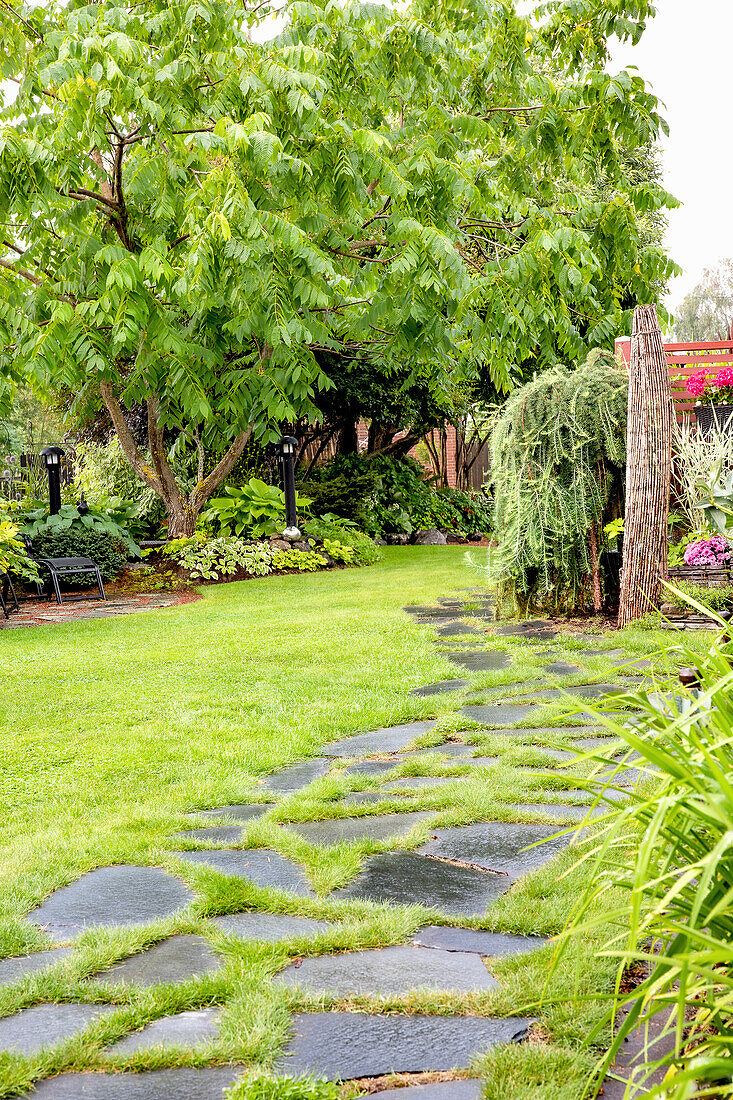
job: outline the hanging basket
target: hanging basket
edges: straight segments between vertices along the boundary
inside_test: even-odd
[[[703,435],[707,436],[715,432],[726,433],[733,429],[733,405],[725,404],[703,404],[695,406],[694,410],[698,426]]]

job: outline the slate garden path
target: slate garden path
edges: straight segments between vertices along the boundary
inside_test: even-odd
[[[542,915],[542,900],[605,805],[625,797],[638,777],[592,709],[634,717],[619,690],[634,689],[647,669],[624,665],[624,652],[599,649],[599,639],[563,638],[545,621],[494,627],[491,600],[483,592],[468,592],[406,609],[455,665],[457,677],[431,685],[415,685],[416,698],[450,700],[449,713],[324,744],[319,757],[297,762],[263,779],[245,804],[194,808],[172,837],[168,869],[128,865],[98,868],[56,891],[27,917],[49,937],[46,951],[0,961],[0,984],[18,986],[18,1011],[0,1020],[0,1057],[14,1057],[20,1097],[134,1100],[218,1100],[254,1067],[279,1075],[357,1082],[355,1094],[407,1100],[474,1100],[482,1095],[481,1058],[499,1045],[525,1042],[540,1022],[542,1008],[511,992],[519,987],[537,990],[550,959],[552,922]],[[233,977],[254,1022],[247,1034],[237,1030],[227,999]],[[82,1033],[95,1041],[94,1073],[73,1072],[75,1041]],[[277,990],[277,1012],[257,1004],[263,987]],[[164,988],[167,1011],[146,996]],[[601,797],[595,793],[611,774],[614,785]]]

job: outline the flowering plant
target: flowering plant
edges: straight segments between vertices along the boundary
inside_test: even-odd
[[[686,387],[687,393],[709,403],[733,403],[733,367],[724,367],[715,374],[710,374],[706,368],[700,369],[687,380]]]
[[[690,543],[684,551],[684,564],[701,567],[710,566],[714,567],[727,566],[731,561],[731,546],[727,539],[720,536],[714,536],[709,539],[703,539]]]

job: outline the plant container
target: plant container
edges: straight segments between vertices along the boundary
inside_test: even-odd
[[[730,431],[733,427],[731,421],[733,417],[733,405],[727,404],[702,404],[695,406],[694,410],[698,426],[703,435],[707,436],[715,432]]]

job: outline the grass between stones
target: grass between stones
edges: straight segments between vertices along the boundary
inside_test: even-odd
[[[575,852],[565,851],[500,897],[481,918],[454,919],[417,905],[399,908],[331,898],[329,892],[352,881],[372,853],[416,849],[435,829],[486,820],[561,823],[521,804],[584,801],[577,789],[599,764],[592,754],[575,755],[566,706],[553,700],[531,716],[521,737],[491,731],[459,714],[466,693],[520,694],[506,685],[551,678],[543,669],[552,660],[574,661],[582,671],[556,685],[619,681],[620,659],[582,655],[588,648],[623,648],[630,660],[647,655],[667,639],[637,630],[589,639],[562,634],[544,645],[515,635],[495,638],[485,620],[464,615],[465,622],[490,634],[488,646],[512,657],[510,669],[471,673],[445,659],[451,642],[403,614],[403,604],[427,605],[472,583],[458,548],[388,548],[383,563],[369,569],[273,578],[209,588],[196,604],[127,617],[5,633],[0,660],[6,691],[2,697],[4,826],[0,866],[0,959],[50,946],[50,939],[24,917],[50,893],[95,868],[121,863],[165,868],[188,884],[197,897],[173,916],[136,928],[89,928],[75,942],[71,955],[0,990],[0,1012],[6,1016],[38,1003],[105,1003],[115,1008],[74,1037],[36,1056],[0,1055],[0,1097],[11,1097],[39,1079],[63,1071],[210,1065],[231,1062],[266,1072],[284,1048],[293,1012],[329,1008],[487,1016],[540,1015],[543,1022],[525,1045],[494,1050],[471,1068],[484,1078],[488,1100],[580,1100],[592,1055],[580,1046],[602,1009],[596,996],[610,987],[615,963],[594,953],[603,936],[573,946],[548,981],[552,943],[530,954],[487,961],[500,988],[471,994],[422,991],[399,997],[327,997],[276,985],[271,978],[299,956],[407,943],[421,925],[449,923],[500,932],[551,937],[564,926],[583,882]],[[292,795],[262,787],[265,776],[354,733],[430,718],[438,721],[416,744],[436,747],[461,731],[478,756],[496,758],[478,769],[468,757],[408,751],[383,758],[394,766],[379,777],[347,772],[349,758],[333,759],[328,773]],[[176,933],[204,935],[224,962],[221,970],[174,984],[141,988],[90,977]],[[178,849],[266,847],[302,866],[315,894],[311,898],[263,888],[173,856]],[[104,1048],[161,1016],[213,1006],[222,1007],[219,1035],[199,1046],[110,1054]],[[309,843],[286,824],[412,810],[430,813],[405,836],[360,839],[326,848]],[[249,909],[331,920],[328,931],[279,943],[246,942],[216,927],[208,918]],[[272,803],[266,815],[246,823],[240,839],[227,844],[175,834],[199,826],[232,823],[226,815],[191,818],[189,812],[239,802]],[[379,790],[400,777],[445,776],[445,785],[389,791],[381,803],[342,802],[347,793]],[[408,694],[414,686],[460,677],[471,683],[464,691],[420,697]]]

